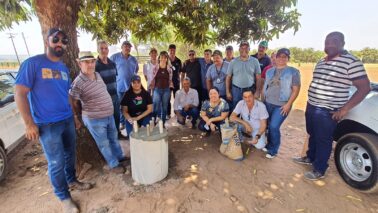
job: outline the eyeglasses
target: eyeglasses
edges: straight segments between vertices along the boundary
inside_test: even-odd
[[[69,40],[67,40],[69,39],[65,37],[61,39],[57,36],[54,36],[52,40],[53,43],[55,44],[59,42],[60,41],[63,43],[61,44],[67,45]]]

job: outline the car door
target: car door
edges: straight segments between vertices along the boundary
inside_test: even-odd
[[[25,133],[24,123],[23,122],[14,100],[14,80],[15,82],[14,76],[9,73],[0,73],[0,138],[4,144],[5,148],[8,152],[16,146],[18,142],[22,139]]]

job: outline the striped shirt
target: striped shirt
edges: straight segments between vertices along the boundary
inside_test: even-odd
[[[113,115],[113,105],[112,100],[107,90],[107,88],[103,80],[99,74],[95,71],[96,78],[95,80],[91,80],[82,73],[80,73],[72,83],[71,88],[69,92],[72,97],[76,100],[80,100],[82,107],[82,115],[92,119],[98,119],[107,117]]]
[[[324,59],[317,63],[313,74],[313,78],[308,91],[308,103],[314,106],[327,108],[331,110],[336,110],[344,106],[349,99],[349,90],[352,85],[352,81],[363,78],[366,78],[367,76],[365,69],[361,61],[354,56],[349,53],[345,51],[343,54],[331,60],[327,61]]]

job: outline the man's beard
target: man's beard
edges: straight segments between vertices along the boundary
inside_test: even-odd
[[[50,52],[55,56],[60,58],[61,57],[64,55],[65,50],[61,47],[60,50],[55,50],[57,47],[54,48],[49,46],[48,49],[49,47],[49,52]]]

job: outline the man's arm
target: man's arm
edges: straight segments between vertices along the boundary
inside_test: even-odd
[[[335,120],[341,120],[350,110],[361,102],[371,90],[370,86],[370,82],[368,78],[366,77],[355,80],[352,81],[353,85],[357,88],[357,91],[356,91],[345,105],[333,114],[332,118]]]
[[[232,79],[231,75],[227,75],[226,80],[226,92],[227,98],[228,100],[232,100],[231,87],[231,77]]]
[[[208,78],[206,81],[207,89],[209,92],[212,87],[212,83],[211,79]]]
[[[33,118],[32,118],[28,99],[27,98],[28,93],[30,92],[30,88],[20,85],[16,85],[15,88],[15,101],[21,115],[24,121],[26,128],[26,130],[25,137],[30,140],[35,140],[39,138],[39,131],[37,126],[34,122]]]
[[[80,129],[82,125],[81,120],[80,122],[81,112],[81,105],[80,100],[78,100],[74,99],[70,94],[69,100],[72,110],[74,113],[74,120],[76,129]]]
[[[260,98],[261,93],[262,81],[261,74],[257,74],[255,75],[256,81],[256,87],[255,98],[258,98],[256,99]]]

